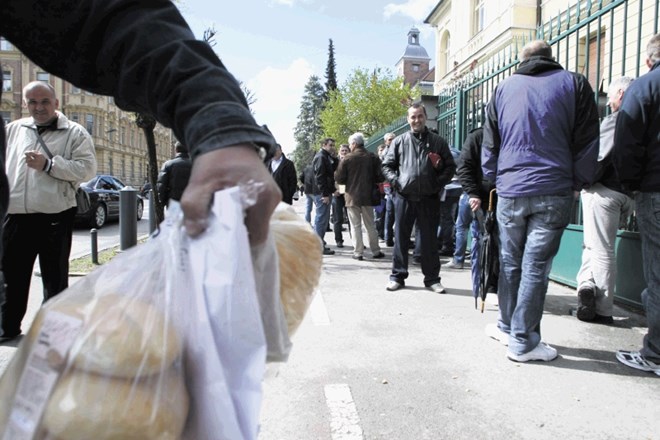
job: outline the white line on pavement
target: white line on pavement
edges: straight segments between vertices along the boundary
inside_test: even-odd
[[[329,317],[320,290],[318,290],[315,295],[310,306],[310,312],[313,323],[318,326],[325,325],[329,325],[330,323]]]
[[[357,411],[349,386],[346,384],[329,384],[324,387],[326,401],[330,411],[331,418],[330,422],[331,428],[331,435],[333,440],[362,440],[364,439],[359,417]]]

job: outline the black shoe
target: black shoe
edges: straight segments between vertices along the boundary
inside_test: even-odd
[[[417,257],[413,257],[412,260],[413,265],[421,265],[421,258]]]
[[[336,243],[336,247],[339,248],[343,248],[344,246],[342,241],[340,241]]]
[[[582,321],[591,321],[595,318],[596,314],[595,309],[595,293],[592,287],[585,287],[578,290],[578,304],[576,314],[577,318]]]
[[[394,245],[394,244],[393,240],[387,241],[386,239],[386,246],[389,247],[393,247]]]
[[[454,251],[450,249],[441,249],[439,253],[441,257],[442,256],[452,256],[454,255]]]
[[[324,248],[323,251],[323,255],[334,255],[335,253],[335,251],[328,248]]]
[[[20,337],[21,336],[21,332],[17,334],[6,336],[0,336],[0,344],[10,342]]]
[[[614,324],[614,320],[612,316],[610,316],[600,315],[596,313],[594,318],[591,322],[599,324],[610,325]]]
[[[381,259],[385,257],[385,254],[383,252],[379,252],[375,254],[374,254],[372,258],[375,259]]]
[[[364,259],[362,255],[353,255],[352,258],[356,260],[363,261],[363,259]]]

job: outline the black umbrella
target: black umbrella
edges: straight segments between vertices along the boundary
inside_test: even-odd
[[[483,314],[486,296],[488,292],[496,292],[499,274],[499,248],[497,226],[495,207],[496,207],[496,189],[490,190],[489,204],[485,216],[481,210],[477,210],[476,215],[479,225],[480,234],[478,244],[479,256],[478,260],[479,268],[479,280],[477,288],[474,290],[475,304],[475,310],[477,307],[477,298],[481,297],[481,311]]]

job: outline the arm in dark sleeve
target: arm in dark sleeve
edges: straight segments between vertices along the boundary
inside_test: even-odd
[[[385,179],[383,174],[382,163],[380,159],[377,155],[373,154],[372,156],[373,166],[373,173],[375,181],[375,183],[380,183],[384,182]]]
[[[462,149],[456,173],[461,184],[463,191],[467,193],[470,197],[481,198],[481,177],[482,173],[481,168],[481,145],[483,138],[483,129],[478,129],[468,134]]]
[[[289,161],[289,169],[287,187],[291,189],[291,194],[288,195],[293,197],[293,193],[295,193],[298,187],[297,182],[296,172],[295,165],[292,161]]]
[[[441,185],[443,186],[450,182],[454,176],[456,171],[456,163],[447,143],[444,139],[440,138],[441,142],[440,149],[440,154],[442,161],[444,165],[441,171],[438,175],[438,179]]]
[[[497,165],[501,143],[501,139],[499,131],[496,104],[496,100],[497,86],[487,107],[487,114],[484,126],[483,139],[481,155],[481,165],[484,178],[494,182],[497,174]]]
[[[3,2],[0,26],[4,36],[32,60],[50,72],[86,90],[100,94],[113,96],[118,106],[125,110],[152,114],[161,124],[172,128],[177,138],[190,147],[192,157],[220,148],[250,142],[272,149],[274,145],[273,136],[257,124],[251,114],[239,85],[207,43],[197,40],[174,4],[168,0],[51,0],[47,2],[36,0],[8,0]]]
[[[337,170],[335,171],[334,178],[336,183],[338,184],[345,185],[347,180],[347,173],[345,163],[346,165],[347,159],[343,159],[345,160],[340,161]]]
[[[327,197],[331,195],[334,191],[328,186],[328,179],[326,175],[327,172],[322,153],[320,153],[314,156],[313,163],[313,168],[315,179],[315,183],[319,191],[322,196]]]
[[[599,129],[599,119],[597,107],[594,98],[594,92],[585,77],[581,75],[576,75],[577,95],[576,121],[573,133],[573,142],[571,146],[571,151],[573,155],[573,190],[579,190],[588,187],[593,183],[596,176],[598,154],[600,142]]]
[[[158,176],[156,185],[156,189],[159,199],[164,206],[167,206],[170,196],[170,175],[167,162],[163,166]]]
[[[646,155],[647,155],[644,137],[647,132],[647,126],[650,122],[647,117],[649,102],[637,92],[633,84],[624,95],[617,119],[614,137],[614,144],[612,154],[612,162],[623,188],[632,191],[639,190],[644,168]]]

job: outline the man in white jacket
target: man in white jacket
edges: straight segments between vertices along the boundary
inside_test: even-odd
[[[79,183],[94,177],[97,167],[94,147],[91,136],[81,125],[69,120],[57,110],[59,103],[53,87],[46,82],[34,81],[25,86],[23,93],[24,105],[32,116],[9,123],[6,128],[7,149],[6,154],[6,171],[9,183],[10,199],[2,236],[4,251],[2,262],[6,285],[5,300],[0,304],[2,333],[0,338],[5,341],[18,337],[21,333],[21,322],[26,313],[32,270],[38,255],[44,290],[44,302],[68,287],[68,273],[74,218],[76,210],[75,190]],[[39,138],[43,139],[44,148]]]

